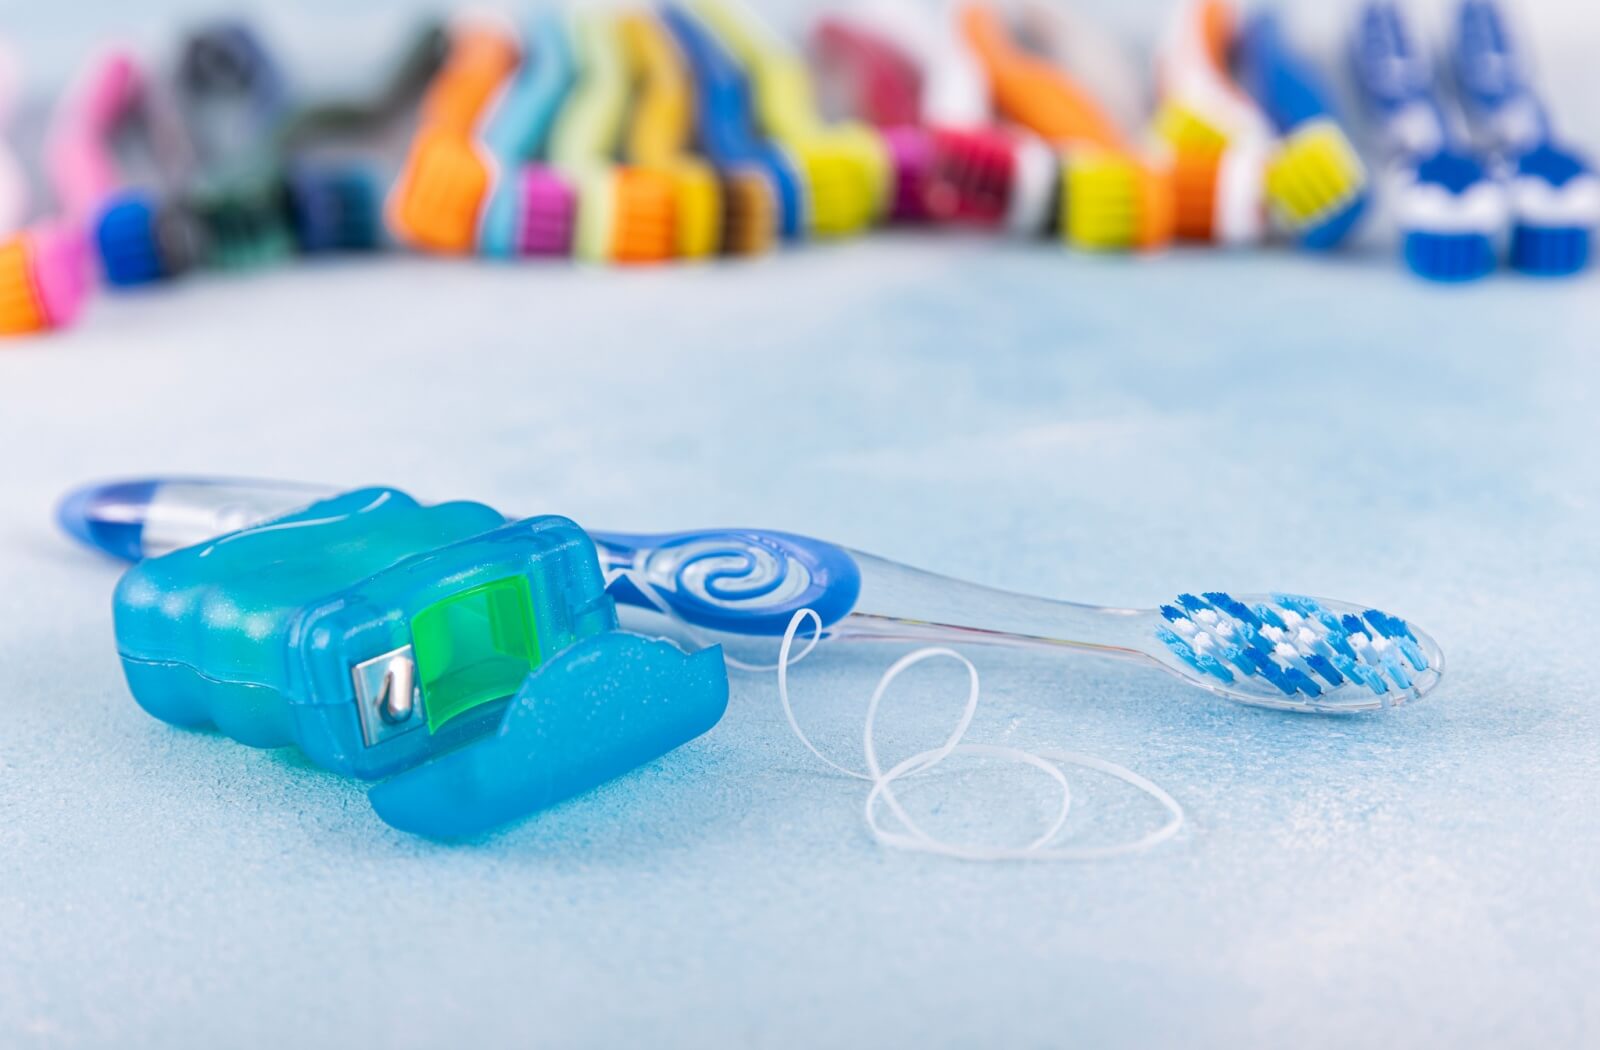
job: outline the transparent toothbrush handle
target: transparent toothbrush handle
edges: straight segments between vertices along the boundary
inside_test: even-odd
[[[838,639],[886,639],[927,642],[935,641],[1049,648],[1069,647],[1120,655],[1147,655],[1144,646],[1149,636],[1151,612],[1142,610],[1099,607],[1036,597],[979,585],[920,570],[866,553],[850,551],[861,575],[860,595],[851,614],[829,633]]]
[[[774,638],[782,635],[797,611],[808,608],[818,613],[828,637],[1077,648],[1126,655],[1142,653],[1151,629],[1149,612],[1095,607],[1026,596],[956,580],[798,534],[758,529],[712,529],[657,535],[593,533],[614,599],[625,605],[665,612],[688,625],[724,635]]]
[[[157,556],[282,515],[338,493],[338,489],[317,485],[246,480],[172,478],[128,480],[85,486],[68,494],[57,509],[57,518],[64,531],[92,547],[129,562]]]

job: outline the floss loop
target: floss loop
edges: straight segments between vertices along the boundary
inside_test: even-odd
[[[1005,746],[962,743],[980,703],[980,679],[973,663],[956,651],[941,647],[921,648],[898,659],[880,678],[869,701],[862,737],[867,773],[848,769],[823,754],[799,726],[789,694],[787,667],[810,653],[822,636],[822,621],[812,609],[797,610],[785,633],[776,667],[780,703],[793,733],[817,759],[840,774],[871,783],[862,815],[876,841],[887,847],[977,861],[1032,860],[1097,860],[1142,853],[1174,837],[1184,824],[1182,805],[1157,784],[1125,767],[1091,755],[1059,750],[1031,752]],[[937,838],[915,822],[896,796],[893,786],[900,779],[929,771],[955,754],[975,755],[1031,766],[1050,776],[1061,790],[1061,803],[1045,831],[1025,846],[1015,848],[968,845]],[[959,721],[942,745],[911,756],[885,771],[879,761],[875,739],[878,712],[882,699],[898,676],[915,665],[931,659],[952,659],[966,668],[969,690]],[[1169,819],[1154,831],[1124,842],[1095,847],[1051,846],[1064,826],[1071,809],[1072,791],[1062,766],[1091,769],[1126,783],[1155,800],[1169,813]],[[798,630],[807,617],[815,624],[811,639],[792,661],[790,656]],[[898,823],[899,831],[884,825],[879,815],[886,807]]]

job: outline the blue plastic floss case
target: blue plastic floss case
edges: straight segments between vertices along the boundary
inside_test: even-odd
[[[368,796],[382,820],[401,830],[445,839],[482,833],[582,792],[669,752],[715,726],[727,706],[727,673],[719,648],[688,655],[671,643],[621,631],[592,540],[570,519],[547,515],[512,522],[483,504],[460,502],[424,506],[398,490],[375,488],[348,492],[286,515],[133,565],[115,590],[114,617],[119,654],[134,698],[151,714],[174,725],[214,728],[256,748],[295,745],[320,767],[375,783]]]

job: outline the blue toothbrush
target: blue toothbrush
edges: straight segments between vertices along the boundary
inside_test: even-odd
[[[1434,87],[1434,70],[1414,45],[1399,6],[1391,0],[1374,0],[1362,8],[1351,42],[1350,57],[1353,79],[1366,109],[1377,124],[1384,148],[1391,161],[1403,257],[1414,272],[1433,281],[1450,282],[1476,279],[1492,272],[1496,263],[1496,243],[1508,223],[1504,189],[1458,137]]]
[[[1559,276],[1577,272],[1587,267],[1593,230],[1600,221],[1600,181],[1587,158],[1556,143],[1549,114],[1532,89],[1526,67],[1499,6],[1488,0],[1464,0],[1459,7],[1453,56],[1454,78],[1475,135],[1499,158],[1509,182],[1512,223],[1510,262],[1515,269],[1538,276]]]
[[[681,47],[697,83],[701,145],[718,169],[756,168],[764,173],[773,189],[778,208],[780,233],[788,240],[800,237],[805,228],[805,202],[797,169],[780,148],[756,135],[748,83],[744,74],[703,23],[676,4],[663,7],[660,16]]]
[[[1335,247],[1347,237],[1363,213],[1370,193],[1368,174],[1333,111],[1329,92],[1312,64],[1291,48],[1274,14],[1263,11],[1250,15],[1239,31],[1237,47],[1237,72],[1240,85],[1252,96],[1284,138],[1267,166],[1265,188],[1269,208],[1277,222],[1307,247],[1318,251]]]
[[[831,639],[995,644],[1018,647],[1078,650],[1151,662],[1196,687],[1244,704],[1300,712],[1360,712],[1392,707],[1427,694],[1440,680],[1444,660],[1435,640],[1404,620],[1365,606],[1286,595],[1185,594],[1152,610],[1106,608],[1024,596],[939,576],[823,541],[774,530],[710,529],[666,534],[592,533],[612,596],[621,604],[662,611],[694,629],[750,638],[779,638],[799,609],[814,609]],[[333,489],[292,483],[198,479],[148,479],[85,486],[66,496],[57,514],[64,530],[91,547],[131,561],[183,548],[326,498]]]

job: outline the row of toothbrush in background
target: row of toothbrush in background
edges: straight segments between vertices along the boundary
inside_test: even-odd
[[[1225,0],[1181,0],[1155,54],[1153,103],[1141,71],[1116,42],[1061,7],[1038,1],[1015,10],[965,3],[939,15],[905,1],[881,0],[816,20],[804,47],[789,42],[733,0],[690,0],[651,10],[541,14],[521,34],[494,18],[465,19],[421,31],[368,98],[299,101],[264,42],[242,22],[213,25],[188,35],[169,74],[118,48],[92,61],[55,107],[43,154],[53,211],[29,223],[29,182],[12,156],[0,165],[0,332],[27,333],[70,323],[97,275],[113,289],[169,280],[197,266],[243,268],[307,254],[402,246],[436,253],[640,263],[762,253],[784,242],[855,235],[883,222],[976,226],[1095,251],[1155,250],[1174,240],[1239,246],[1280,239],[1323,251],[1347,242],[1377,188],[1385,190],[1407,264],[1419,275],[1448,282],[1482,277],[1503,262],[1528,275],[1569,274],[1585,268],[1600,209],[1600,183],[1585,159],[1559,142],[1500,8],[1484,0],[1459,3],[1445,76],[1437,76],[1395,2],[1364,3],[1351,35],[1349,68],[1383,155],[1374,178],[1338,117],[1320,70],[1292,47],[1270,10],[1238,19]]]

